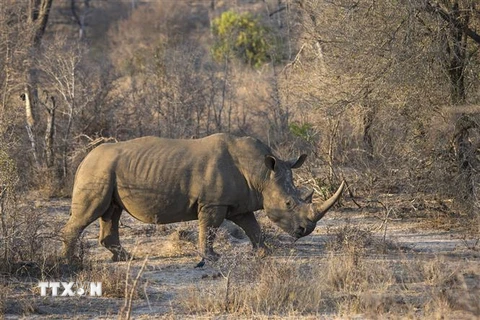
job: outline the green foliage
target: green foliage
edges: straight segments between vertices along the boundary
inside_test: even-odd
[[[268,51],[270,47],[268,41],[268,30],[256,19],[250,13],[244,13],[240,14],[232,11],[226,11],[219,17],[213,20],[212,25],[212,32],[216,39],[212,49],[212,54],[217,61],[222,61],[226,58],[230,59],[235,56],[252,66],[257,67],[269,60]]]
[[[301,124],[297,123],[290,123],[289,125],[289,129],[290,131],[293,135],[301,138],[308,142],[312,142],[316,133],[311,123],[306,122],[306,123]]]

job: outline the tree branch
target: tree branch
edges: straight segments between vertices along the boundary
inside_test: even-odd
[[[274,11],[269,14],[269,17],[271,17],[276,14],[288,8],[286,7],[288,6],[285,6],[281,7]]]
[[[426,1],[426,5],[425,7],[428,12],[432,13],[437,14],[444,20],[449,23],[453,24],[455,27],[464,31],[466,35],[480,45],[480,35],[471,29],[464,23],[459,19],[451,14],[442,9],[437,3],[433,4],[429,1]]]

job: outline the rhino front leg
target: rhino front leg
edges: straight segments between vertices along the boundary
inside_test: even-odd
[[[218,260],[219,256],[213,249],[213,244],[218,228],[221,224],[225,218],[228,208],[225,206],[205,206],[200,209],[198,216],[199,224],[199,250],[201,255],[203,259],[213,260],[214,261]]]
[[[260,226],[257,221],[253,212],[248,212],[250,213],[238,215],[227,218],[236,224],[241,228],[242,228],[250,240],[254,249],[265,250],[263,235]]]

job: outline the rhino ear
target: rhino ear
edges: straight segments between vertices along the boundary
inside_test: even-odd
[[[290,161],[291,167],[292,169],[296,169],[302,166],[304,162],[305,161],[307,156],[306,154],[303,154],[299,156],[297,160]]]
[[[275,169],[275,165],[276,161],[277,161],[275,157],[271,155],[266,155],[265,158],[265,164],[267,168],[273,171]]]

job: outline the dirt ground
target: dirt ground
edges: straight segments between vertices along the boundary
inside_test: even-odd
[[[109,252],[97,243],[98,221],[88,227],[83,237],[88,259],[108,270],[128,270],[129,278],[125,282],[131,284],[145,262],[137,284],[136,295],[131,301],[131,317],[138,319],[162,318],[195,319],[281,318],[326,319],[352,318],[359,319],[384,318],[429,318],[474,319],[480,317],[480,244],[478,237],[449,227],[435,212],[435,206],[409,197],[389,206],[382,202],[359,201],[361,208],[347,200],[342,208],[331,211],[320,221],[312,234],[295,242],[270,224],[260,212],[259,219],[269,236],[272,253],[261,259],[264,267],[288,264],[327,266],[333,261],[335,269],[352,268],[341,265],[347,251],[360,258],[370,269],[380,265],[385,267],[382,272],[391,269],[393,277],[390,284],[383,287],[382,299],[373,306],[353,308],[350,302],[346,311],[345,286],[320,287],[322,291],[336,295],[342,292],[342,299],[321,298],[333,307],[321,307],[316,311],[295,311],[295,306],[284,312],[275,310],[255,313],[241,309],[220,310],[208,299],[215,296],[215,290],[228,286],[228,271],[239,265],[258,264],[248,241],[241,232],[228,224],[218,237],[216,250],[223,255],[219,262],[206,264],[203,268],[194,268],[199,259],[196,253],[196,222],[181,223],[164,226],[154,226],[140,223],[124,212],[122,216],[121,239],[123,246],[137,258],[130,262],[111,262]],[[92,273],[82,279],[86,281],[101,281],[104,286],[103,297],[40,297],[38,283],[42,279],[18,277],[8,278],[7,283],[12,290],[6,296],[4,318],[61,319],[71,318],[84,319],[104,319],[117,318],[126,300],[122,291],[116,297],[108,292],[106,285],[110,273]],[[37,201],[34,206],[47,213],[46,218],[58,228],[68,220],[69,200],[56,199],[47,202]],[[307,280],[315,283],[330,282],[332,274],[325,272],[325,277],[320,276]],[[212,304],[211,308],[199,308],[199,304]],[[462,282],[457,281],[453,275],[462,275]],[[449,306],[435,305],[443,300]],[[301,278],[304,273],[300,272],[294,275]],[[448,291],[453,286],[459,290]],[[248,277],[240,275],[248,283]]]

